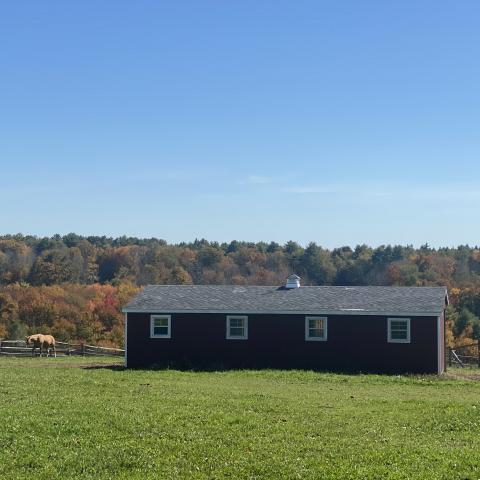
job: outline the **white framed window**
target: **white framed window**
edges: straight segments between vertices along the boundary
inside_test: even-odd
[[[305,319],[305,341],[327,341],[327,317],[316,317],[307,316]]]
[[[226,317],[226,339],[248,340],[248,317],[246,316],[230,315]]]
[[[150,320],[150,338],[171,338],[171,315],[151,315]]]
[[[387,342],[391,343],[410,343],[410,318],[388,318],[387,320],[388,326]]]

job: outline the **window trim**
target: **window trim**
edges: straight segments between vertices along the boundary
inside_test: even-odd
[[[327,341],[328,339],[328,317],[324,316],[306,316],[305,319],[305,341]],[[324,322],[324,336],[322,337],[310,337],[309,332],[310,334],[309,323],[310,320],[323,320]]]
[[[150,338],[165,338],[170,339],[171,337],[171,315],[159,314],[152,314],[150,317]],[[156,319],[164,319],[165,317],[168,321],[168,333],[164,335],[156,334],[154,332],[154,324]]]
[[[226,339],[229,340],[248,340],[248,316],[242,315],[227,315],[226,318]],[[242,319],[244,323],[244,335],[240,336],[230,334],[230,320],[233,319]]]
[[[390,317],[388,318],[387,319],[387,342],[390,343],[411,343],[411,319],[409,318]],[[391,325],[392,321],[402,321],[406,322],[407,328],[407,338],[405,339],[392,339],[391,334]]]

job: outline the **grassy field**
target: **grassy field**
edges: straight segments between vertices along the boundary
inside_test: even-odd
[[[225,372],[125,371],[119,366],[110,367],[105,360],[76,358],[38,359],[0,358],[0,479],[7,479],[220,479],[443,479],[480,479],[480,382],[473,377],[451,374],[445,378],[425,377],[352,376],[293,371],[237,371]]]

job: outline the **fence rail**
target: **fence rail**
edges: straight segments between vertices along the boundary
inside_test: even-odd
[[[447,349],[448,361],[448,366],[457,365],[463,368],[467,366],[471,366],[480,367],[480,341],[475,342],[454,347],[450,347]]]
[[[123,357],[125,353],[124,349],[111,348],[91,345],[81,342],[76,343],[72,342],[64,342],[56,341],[56,352],[58,356],[69,356],[73,355],[90,356],[110,356]],[[31,356],[33,347],[31,346],[27,346],[25,340],[4,340],[0,339],[0,355],[11,356]],[[35,349],[35,356],[41,355],[38,349]]]

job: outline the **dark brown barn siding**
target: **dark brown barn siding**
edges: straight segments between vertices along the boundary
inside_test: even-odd
[[[437,317],[411,317],[411,344],[387,343],[387,316],[328,316],[328,340],[324,342],[305,341],[305,315],[248,315],[248,340],[226,340],[226,314],[171,314],[171,339],[150,338],[150,313],[129,313],[127,335],[128,367],[141,367],[170,364],[183,367],[270,368],[304,368],[320,370],[335,370],[396,373],[401,372],[414,372],[437,373],[438,368],[437,331]]]

